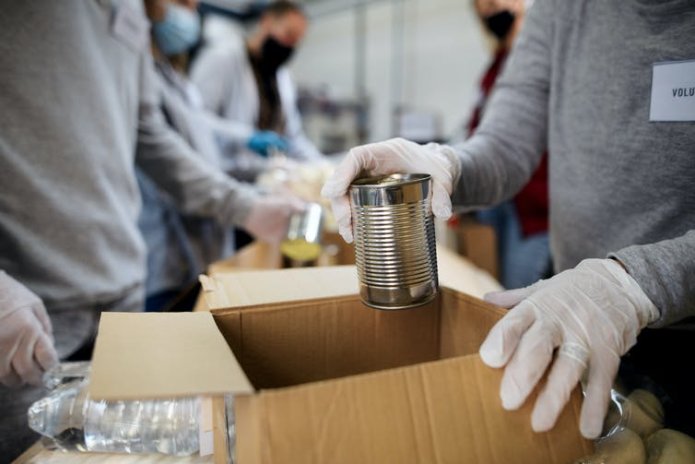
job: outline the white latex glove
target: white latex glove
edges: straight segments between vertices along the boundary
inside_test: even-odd
[[[333,211],[342,237],[349,243],[353,240],[350,205],[347,192],[350,185],[357,177],[387,175],[397,173],[417,173],[430,174],[433,182],[432,199],[432,211],[435,216],[446,219],[452,215],[451,193],[460,172],[460,163],[452,148],[434,143],[420,145],[401,138],[397,138],[383,142],[370,144],[354,148],[348,154],[322,188],[322,196],[331,200]]]
[[[552,428],[575,386],[587,370],[587,377],[580,422],[581,433],[588,439],[596,438],[600,434],[610,398],[610,393],[619,365],[620,359],[635,343],[640,330],[659,317],[659,311],[618,262],[610,259],[589,259],[581,262],[577,267],[522,289],[492,293],[485,296],[486,301],[505,307],[513,307],[509,313],[493,327],[479,350],[484,362],[492,367],[506,366],[501,385],[502,404],[507,409],[517,409],[523,404],[550,364],[552,364],[546,385],[538,396],[531,418],[534,431],[546,431]]]
[[[261,197],[254,202],[243,226],[245,230],[259,240],[271,243],[279,243],[287,234],[290,218],[293,213],[300,212],[305,209],[305,203],[301,200],[291,195],[282,196],[274,195],[270,195]]]
[[[4,272],[0,270],[0,383],[10,387],[19,386],[26,383],[40,386],[43,372],[54,366],[59,360],[53,344],[52,328],[50,320],[41,299],[28,289]]]

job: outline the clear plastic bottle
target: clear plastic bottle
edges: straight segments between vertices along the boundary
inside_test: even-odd
[[[198,398],[185,397],[165,400],[130,401],[95,401],[87,400],[84,410],[84,435],[86,447],[89,451],[128,453],[157,453],[182,456],[196,453],[199,449],[199,429],[200,403]]]
[[[199,432],[200,400],[194,397],[140,401],[91,401],[87,394],[88,364],[81,372],[73,365],[62,365],[59,371],[50,373],[45,380],[46,385],[53,388],[49,395],[33,404],[28,411],[29,425],[33,430],[50,439],[54,446],[64,450],[127,453],[155,453],[184,456],[196,453],[199,449]]]

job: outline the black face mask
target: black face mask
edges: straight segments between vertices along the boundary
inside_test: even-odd
[[[494,35],[500,40],[506,38],[510,31],[514,22],[515,18],[514,14],[508,11],[502,11],[500,12],[488,17],[484,20],[487,27],[493,35]]]
[[[263,67],[266,71],[273,72],[277,71],[281,66],[287,62],[294,52],[294,48],[286,46],[278,42],[274,37],[270,36],[264,40],[261,52],[261,62]]]

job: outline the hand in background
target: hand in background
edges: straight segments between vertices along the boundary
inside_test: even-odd
[[[269,156],[272,150],[277,150],[283,152],[287,152],[289,145],[285,138],[272,131],[257,131],[247,140],[247,147],[251,150],[265,157]]]
[[[294,213],[303,211],[305,207],[305,203],[296,197],[289,195],[285,196],[273,195],[261,197],[254,202],[244,225],[245,230],[259,240],[271,243],[279,243],[286,235],[288,229],[290,217]]]
[[[40,298],[24,286],[5,273],[0,270],[0,383],[6,386],[13,387],[20,386],[24,384],[41,385],[43,373],[59,362],[53,343],[52,328],[50,320],[45,308]]]

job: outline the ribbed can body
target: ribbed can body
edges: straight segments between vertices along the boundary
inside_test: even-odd
[[[430,210],[431,192],[431,180],[428,174],[395,174],[389,176],[361,179],[354,182],[349,190],[355,239],[356,263],[359,277],[361,298],[366,305],[379,309],[390,310],[406,309],[426,304],[436,296],[438,285],[435,235],[432,215]]]

